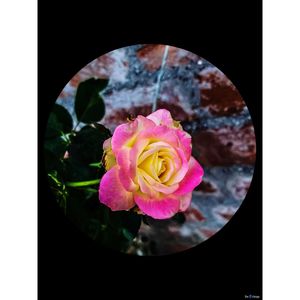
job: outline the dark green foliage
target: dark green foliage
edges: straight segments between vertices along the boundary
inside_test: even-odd
[[[98,196],[99,182],[105,172],[101,162],[103,155],[103,142],[111,136],[110,131],[102,125],[94,122],[101,120],[105,112],[104,104],[99,92],[105,88],[109,81],[98,79],[89,79],[78,86],[75,102],[75,112],[79,122],[88,123],[81,130],[75,131],[72,118],[66,109],[56,103],[49,118],[45,136],[44,147],[45,166],[48,174],[49,184],[57,202],[67,216],[84,232],[94,240],[97,244],[118,250],[125,251],[137,234],[141,223],[141,216],[131,211],[124,211],[114,212],[100,202]]]
[[[93,125],[88,125],[84,127],[75,135],[71,137],[71,144],[69,150],[70,157],[72,157],[78,161],[84,164],[88,165],[96,162],[100,162],[103,154],[103,142],[111,136],[110,131],[101,124],[91,124]]]
[[[46,168],[49,172],[55,170],[60,173],[63,171],[62,161],[68,146],[70,142],[70,133],[72,129],[73,121],[71,116],[65,108],[57,104],[55,104],[51,113],[48,120],[44,144],[44,153]]]
[[[46,139],[44,143],[44,147],[45,151],[49,152],[56,156],[56,157],[63,158],[69,142],[63,137],[65,136],[57,136],[57,137]]]
[[[62,135],[62,133],[70,133],[73,127],[73,121],[71,116],[68,112],[63,106],[56,104],[54,104],[54,106],[48,120],[47,128],[46,133],[46,138],[54,138]]]
[[[121,250],[125,251],[137,234],[141,223],[141,216],[133,212],[122,211],[118,212],[113,212],[99,201],[97,189],[93,190],[87,189],[69,189],[70,197],[72,200],[68,207],[69,214],[75,223],[80,225],[82,231],[86,233],[99,244],[116,250]]]
[[[94,179],[99,178],[103,175],[105,171],[103,167],[95,168],[89,164],[99,163],[101,161],[103,154],[103,142],[111,136],[110,131],[102,125],[98,124],[92,124],[84,127],[70,138],[70,144],[68,148],[69,158],[65,160],[66,168],[65,177],[67,181],[81,181],[90,180]]]
[[[63,209],[66,215],[67,205],[67,201],[68,193],[62,179],[58,173],[57,171],[52,171],[48,173],[48,176],[50,188],[56,197],[56,199],[58,203]]]
[[[99,95],[100,91],[104,89],[108,85],[108,80],[102,79],[96,79],[92,78],[79,84],[76,95],[75,100],[75,111],[77,118],[79,122],[88,123],[96,122],[101,120],[105,113],[105,107],[104,102],[101,96]]]

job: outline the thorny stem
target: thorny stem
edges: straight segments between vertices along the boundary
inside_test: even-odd
[[[168,54],[169,46],[165,46],[164,54],[163,55],[161,67],[158,74],[156,86],[155,95],[153,100],[152,111],[152,112],[156,111],[157,107],[157,100],[160,88],[160,84],[162,76],[164,72],[164,66],[165,66]]]

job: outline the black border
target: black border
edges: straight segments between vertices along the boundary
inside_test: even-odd
[[[192,293],[197,297],[205,299],[244,299],[246,295],[259,295],[262,299],[262,6],[261,1],[250,1],[239,3],[181,3],[165,4],[152,2],[140,4],[114,4],[89,2],[81,3],[43,3],[39,0],[38,33],[38,133],[39,138],[38,227],[38,255],[39,299],[50,298],[70,298],[82,294],[83,299],[104,298],[107,293],[112,297],[118,292],[141,297],[145,295],[160,297],[164,291],[170,299],[170,294],[182,292],[185,297]],[[193,52],[208,60],[222,70],[234,83],[245,100],[252,116],[257,140],[257,159],[252,185],[244,202],[234,217],[221,231],[198,247],[179,254],[162,257],[132,257],[97,248],[71,224],[65,218],[54,202],[49,192],[44,170],[42,150],[43,133],[50,109],[62,89],[72,76],[85,65],[95,58],[107,52],[121,47],[141,43],[160,43],[173,45]]]

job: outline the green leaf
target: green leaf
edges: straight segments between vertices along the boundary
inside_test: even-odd
[[[141,224],[142,217],[138,214],[133,212],[127,211],[120,211],[112,212],[110,211],[109,221],[111,226],[116,229],[119,228],[122,230],[126,229],[131,235],[133,239],[137,234]]]
[[[124,229],[123,227],[122,232],[124,236],[124,237],[130,241],[132,241],[134,239],[134,235],[128,230],[125,228]]]
[[[68,133],[72,130],[73,126],[73,121],[71,116],[67,110],[63,106],[56,104],[54,104],[52,111],[50,114],[47,125],[46,133],[45,137],[48,138],[54,138],[63,134],[61,133]]]
[[[64,177],[66,181],[87,181],[99,178],[104,174],[104,170],[103,166],[95,167],[90,165],[98,161],[100,164],[103,154],[103,142],[111,136],[110,131],[102,125],[98,124],[92,124],[84,127],[78,132],[74,135],[70,137],[70,144],[68,148],[69,158],[65,160],[65,175]]]
[[[54,138],[45,140],[44,145],[44,159],[47,172],[54,170],[58,171],[62,175],[64,168],[63,160],[68,146],[68,143],[62,136]]]
[[[104,102],[101,96],[99,95],[100,91],[104,89],[108,85],[108,80],[102,79],[96,79],[92,78],[80,83],[77,90],[75,98],[75,111],[78,121],[85,123],[90,123],[100,121],[103,117],[105,113],[105,107]]]
[[[65,153],[70,142],[69,132],[71,131],[73,126],[73,122],[72,118],[66,109],[62,105],[55,104],[51,113],[49,117],[45,136],[44,147],[44,152],[46,168],[48,172],[53,170],[57,170],[62,171],[63,167],[62,161],[64,157]]]
[[[46,149],[45,148],[44,154],[44,158],[46,170],[48,172],[50,172],[54,170],[58,171],[61,175],[62,174],[64,166],[63,165],[62,159],[58,158],[57,155],[54,154]]]
[[[90,163],[89,166],[95,168],[101,168],[103,166],[102,163],[103,162],[98,162],[94,163]]]
[[[62,159],[67,149],[68,143],[63,137],[64,136],[59,136],[57,137],[45,140],[44,145],[44,149],[55,155],[55,156]]]
[[[79,161],[75,158],[70,156],[69,158],[64,161],[65,168],[64,171],[64,178],[66,182],[74,182],[88,181],[96,179],[101,177],[101,170],[99,169],[89,167],[88,165],[83,163]]]
[[[72,182],[66,182],[66,186],[71,187],[83,187],[99,184],[100,180],[101,179],[97,179],[93,180],[86,181]]]
[[[76,135],[71,137],[71,143],[69,151],[70,156],[77,161],[84,164],[88,166],[90,164],[101,161],[103,153],[103,142],[111,136],[110,131],[101,124],[91,124],[93,125],[88,125],[82,128]]]
[[[63,208],[65,215],[66,213],[67,207],[67,203],[68,193],[66,189],[62,179],[59,175],[57,171],[54,170],[54,171],[49,172],[48,175],[50,189],[51,189],[55,196],[56,200],[61,208]]]
[[[66,201],[67,205],[67,213],[71,221],[78,225],[81,230],[94,240],[96,244],[112,249],[126,252],[139,230],[141,222],[141,215],[128,211],[113,212],[99,201],[98,188],[93,189],[84,187],[80,188],[71,188],[64,184],[67,195]],[[55,179],[53,183],[57,183]]]

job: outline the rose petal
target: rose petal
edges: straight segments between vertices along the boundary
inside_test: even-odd
[[[161,126],[157,126],[153,128],[147,129],[143,131],[138,135],[138,139],[149,139],[150,143],[161,142],[167,143],[173,147],[179,147],[180,145],[178,136],[175,131],[178,129],[173,129],[163,125]]]
[[[159,197],[159,192],[158,192],[152,188],[152,187],[145,179],[141,174],[142,173],[138,172],[138,181],[141,192],[148,195],[148,196],[156,198]]]
[[[203,169],[199,163],[192,157],[191,156],[189,163],[189,169],[182,181],[179,183],[179,187],[174,194],[179,195],[183,195],[188,193],[192,191],[198,185],[199,185],[202,180],[203,175],[204,173]]]
[[[181,125],[178,129],[178,126],[174,126],[174,121],[169,111],[165,109],[160,109],[155,112],[147,116],[147,118],[152,120],[156,125],[162,125],[173,128],[175,131],[178,137],[180,144],[180,148],[184,149],[184,151],[186,155],[187,160],[189,161],[191,154],[191,148],[192,150],[191,143],[191,137],[187,132],[183,131]]]
[[[147,116],[147,118],[151,120],[157,125],[164,125],[170,127],[174,126],[173,125],[173,120],[171,115],[169,111],[165,109],[160,109],[156,111]]]
[[[171,185],[181,182],[182,180],[186,175],[189,169],[189,165],[187,161],[184,153],[182,149],[178,148],[176,150],[180,159],[181,163],[179,169],[177,166],[177,170],[173,173],[175,174],[170,178],[166,184]]]
[[[99,188],[99,198],[100,202],[111,208],[111,210],[115,211],[122,210],[127,210],[131,208],[135,205],[133,198],[133,194],[124,189],[124,188],[120,181],[119,176],[119,171],[118,166],[114,166],[114,167],[104,174],[101,180]]]
[[[155,127],[155,123],[142,116],[138,116],[134,121],[118,126],[115,131],[111,142],[113,151],[116,155],[117,164],[120,166],[120,172],[122,175],[120,179],[125,189],[129,191],[135,191],[138,189],[138,185],[134,181],[136,177],[136,165],[137,159],[139,154],[148,143],[146,139],[137,139],[138,134],[142,131],[150,128]]]
[[[139,133],[139,132],[155,127],[155,123],[152,121],[142,116],[138,116],[135,120],[118,126],[115,130],[112,139],[111,144],[112,142],[112,148],[114,153],[117,154],[122,148],[127,147],[131,148],[135,144],[136,138]]]
[[[144,160],[143,161],[138,167],[143,170],[147,173],[153,178],[158,181],[159,180],[158,175],[157,168],[157,152],[149,156]]]
[[[134,173],[136,170],[138,164],[138,160],[142,152],[144,152],[149,143],[149,140],[147,139],[138,139],[135,144],[133,148],[130,150],[130,154],[129,158],[130,162],[130,170],[133,175]]]
[[[175,153],[175,151],[169,144],[162,142],[155,142],[150,144],[149,144],[144,150],[142,154],[139,156],[138,160],[138,164],[140,164],[148,157],[154,153],[159,151],[170,152],[171,152],[170,155],[174,153]]]
[[[171,194],[175,192],[178,188],[179,186],[178,184],[170,185],[170,186],[160,183],[154,179],[143,170],[139,168],[139,172],[149,184],[155,191],[164,193],[165,194]]]
[[[166,219],[171,217],[177,213],[179,211],[180,207],[180,200],[174,197],[172,197],[165,195],[165,197],[156,199],[155,198],[151,198],[146,195],[139,193],[134,194],[134,199],[136,203],[142,212],[156,219]]]
[[[181,196],[180,199],[180,211],[182,212],[186,210],[190,205],[192,198],[192,192],[186,194]]]
[[[111,148],[111,140],[112,138],[111,137],[107,139],[103,142],[103,149],[104,151],[112,149]]]
[[[188,162],[191,156],[192,148],[192,140],[190,135],[186,132],[182,130],[178,129],[176,130],[175,130],[179,140],[179,148],[181,148],[184,152],[187,160]]]
[[[132,148],[127,147],[123,147],[119,152],[117,156],[117,162],[120,167],[120,172],[122,175],[120,179],[125,189],[129,191],[135,191],[139,188],[135,181],[136,179],[137,162],[140,154],[147,145],[149,140],[145,139],[141,139],[143,140],[137,140],[135,144]]]
[[[135,178],[135,170],[134,173],[131,173],[130,153],[130,149],[124,149],[118,153],[117,159],[117,163],[120,169],[119,168],[120,175],[121,173],[120,180],[124,188],[128,191],[133,192],[131,191],[135,191],[138,189],[138,185],[132,180]]]
[[[168,157],[164,157],[166,170],[165,171],[160,177],[160,182],[162,183],[166,183],[171,177],[174,173],[175,167],[174,169],[173,161]]]

